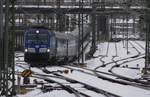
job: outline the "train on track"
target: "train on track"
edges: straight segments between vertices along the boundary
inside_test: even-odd
[[[53,32],[44,27],[33,27],[28,29],[27,29],[25,33],[24,54],[24,58],[25,62],[29,63],[32,67],[47,65],[52,64],[61,64],[59,63],[63,64],[66,62],[74,61],[77,57],[78,53],[78,39],[76,33],[79,33],[75,31],[73,34],[56,32]],[[85,37],[88,33],[84,35]],[[86,30],[88,30],[87,28]]]

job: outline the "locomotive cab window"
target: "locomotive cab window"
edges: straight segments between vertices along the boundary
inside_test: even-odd
[[[26,36],[28,36],[28,43],[48,43],[48,34],[38,33],[40,34],[34,34],[30,33]]]

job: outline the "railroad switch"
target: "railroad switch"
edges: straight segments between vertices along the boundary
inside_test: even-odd
[[[70,72],[73,73],[73,69],[71,69]]]
[[[108,72],[112,72],[109,68]]]
[[[128,65],[126,65],[126,68],[128,68]]]
[[[122,68],[125,68],[125,66],[122,66]]]
[[[55,90],[62,90],[62,87],[60,86],[52,87],[54,86],[43,86],[41,89],[43,93],[49,92]]]
[[[33,82],[35,84],[37,84],[38,83],[36,79],[34,79]]]
[[[69,70],[64,70],[63,72],[66,74],[70,73],[69,72]]]
[[[115,65],[115,67],[120,67],[120,65]]]

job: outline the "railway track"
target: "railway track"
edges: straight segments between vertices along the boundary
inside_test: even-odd
[[[142,81],[140,81],[136,79],[129,78],[119,75],[114,74],[111,69],[115,67],[120,67],[120,65],[130,62],[138,60],[144,58],[144,54],[138,53],[139,54],[130,57],[114,61],[116,60],[113,59],[116,59],[114,58],[118,56],[114,56],[112,58],[112,62],[104,64],[104,62],[102,59],[103,58],[106,56],[101,56],[101,57],[100,59],[103,64],[104,65],[102,65],[98,67],[94,70],[86,69],[87,70],[91,71],[95,73],[95,75],[94,74],[86,72],[82,70],[78,70],[74,69],[77,71],[78,71],[89,74],[94,76],[96,75],[97,76],[100,78],[111,81],[112,82],[120,83],[121,84],[130,85],[146,89],[150,89],[150,86],[148,86],[150,83]],[[112,68],[107,71],[111,73],[109,73],[96,70],[101,67],[106,67],[104,66],[108,65],[110,64],[114,64],[116,65],[112,66]],[[118,78],[123,80],[125,81],[120,81],[119,79],[119,81],[115,79],[116,80],[103,76],[104,75],[100,75],[103,74],[112,76],[116,78]],[[136,49],[136,51],[140,52],[139,50],[134,47],[134,45],[131,46]],[[115,43],[116,55],[117,55],[117,51],[116,47],[117,47]],[[118,65],[118,62],[122,62],[120,63]],[[73,68],[68,68],[71,69]],[[97,74],[100,73],[101,73],[101,74]],[[108,50],[107,51],[108,53]]]
[[[109,72],[110,72],[118,78],[121,79],[132,82],[137,83],[139,83],[139,86],[148,87],[150,87],[150,83],[149,82],[141,81],[137,79],[133,79],[128,77],[126,77],[122,75],[120,75],[114,72],[113,70],[114,68],[118,68],[123,64],[127,63],[141,59],[141,57],[135,59],[131,59],[133,60],[123,62],[118,64],[119,63],[115,62],[116,65],[112,66],[110,70],[109,68]]]
[[[90,96],[79,91],[68,85],[65,85],[61,83],[50,78],[45,78],[48,76],[44,76],[44,78],[42,74],[42,76],[37,74],[35,75],[32,76],[32,77],[45,80],[47,82],[51,83],[55,83],[59,85],[65,90],[70,93],[72,93],[76,96],[74,97],[80,97],[84,96],[85,97],[90,97]],[[48,77],[50,77],[49,75]],[[81,95],[82,95],[83,96],[81,96]]]
[[[139,43],[136,41],[133,42],[136,44],[140,47],[141,47],[141,50],[142,48],[145,52],[145,47],[144,47]]]
[[[120,60],[115,61],[114,58],[116,57],[115,55],[112,59],[112,62],[104,64],[104,61],[102,61],[103,65],[99,67],[94,70],[89,70],[88,68],[89,71],[94,72],[94,74],[92,73],[86,72],[82,70],[83,71],[79,70],[75,70],[78,71],[94,76],[98,76],[96,77],[111,81],[112,82],[114,82],[127,85],[132,85],[128,82],[122,81],[122,82],[115,79],[116,80],[109,78],[108,78],[104,76],[102,76],[104,75],[107,75],[119,78],[127,81],[134,82],[134,81],[138,83],[147,84],[142,82],[141,82],[134,80],[136,79],[131,79],[123,77],[120,76],[113,73],[111,69],[115,68],[116,67],[121,65],[122,64],[137,60],[142,58],[144,57],[136,58],[138,59],[133,59],[134,57],[133,56],[131,57]],[[105,66],[111,64],[115,64],[113,63],[117,64],[113,66],[114,67],[110,69],[109,72],[110,73],[99,71],[97,69],[103,66]],[[117,63],[119,62],[122,61],[124,61],[119,64]],[[134,60],[127,60],[131,58]],[[104,56],[100,57],[102,58],[106,57]],[[116,54],[117,54],[117,50],[116,49]],[[108,49],[107,52],[108,54]],[[115,47],[116,48],[116,44]],[[71,67],[70,69],[72,69]],[[101,74],[102,74],[104,74],[102,75]]]
[[[129,85],[137,86],[141,87],[142,85],[142,88],[149,87],[148,85],[150,84],[150,83],[142,81],[140,81],[136,79],[129,78],[118,74],[116,74],[111,70],[116,67],[120,67],[120,65],[130,62],[138,60],[142,58],[145,58],[143,57],[139,57],[144,55],[145,54],[141,54],[141,52],[131,43],[130,43],[132,46],[138,53],[137,55],[127,58],[126,58],[119,60],[115,61],[114,59],[116,59],[114,58],[118,56],[112,56],[112,62],[106,64],[105,65],[103,60],[100,61],[104,64],[100,66],[99,65],[96,69],[95,67],[95,75],[96,73],[98,77],[99,76],[102,78],[106,78],[104,79],[109,80],[117,82],[119,81],[112,80],[108,78],[107,78],[104,76],[98,74],[97,72],[99,70],[96,70],[102,67],[106,67],[104,66],[111,64],[116,64],[112,66],[111,69],[108,70],[108,72],[112,73],[112,75],[120,79],[122,79],[126,81],[131,82],[131,84]],[[118,62],[121,62],[119,61],[124,61],[122,62],[118,64]],[[116,48],[116,43],[115,46]],[[150,88],[146,88],[148,89]]]
[[[138,54],[136,55],[140,55],[141,53],[141,51],[136,48],[130,40],[129,42],[133,48],[137,51]]]
[[[112,62],[104,64],[105,63],[102,59],[107,56],[101,56],[100,61],[101,61],[103,65],[99,66],[96,68],[95,67],[95,71],[94,71],[97,76],[103,79],[110,80],[110,81],[119,83],[124,84],[128,84],[134,86],[140,86],[140,89],[142,85],[142,88],[148,87],[146,86],[150,84],[150,83],[147,83],[143,81],[138,81],[137,79],[133,79],[122,76],[121,75],[119,76],[113,73],[112,73],[111,69],[107,71],[111,72],[109,73],[103,72],[96,70],[101,67],[105,67],[106,65],[113,64],[117,64],[111,67],[118,67],[123,64],[134,61],[138,60],[145,57],[143,55],[145,54],[141,54],[141,52],[135,47],[134,47],[133,43],[132,46],[138,53],[139,54],[126,58],[115,61],[114,59],[117,57],[117,46],[115,43],[116,55],[112,57]],[[113,76],[126,81],[130,82],[132,83],[120,82],[122,81],[119,82],[115,80],[110,79],[104,76],[98,74],[96,73],[100,73]],[[107,51],[106,55],[107,55],[109,47],[109,43],[107,47]],[[121,62],[119,61],[124,61],[122,62],[118,64],[118,62]],[[149,85],[148,88],[146,89],[149,89]],[[93,71],[92,69],[91,71]],[[141,56],[143,57],[140,57]],[[135,59],[136,58],[138,59]],[[113,74],[110,74],[111,73]],[[139,83],[141,84],[138,84]]]
[[[115,83],[123,85],[129,85],[140,88],[145,89],[146,89],[150,90],[150,83],[143,81],[139,81],[139,80],[126,77],[125,77],[121,75],[117,74],[114,72],[113,71],[114,68],[119,67],[123,64],[141,59],[145,57],[145,54],[141,53],[136,47],[134,47],[133,43],[131,43],[133,48],[139,53],[136,55],[121,59],[117,60],[114,59],[118,56],[117,51],[117,44],[115,44],[116,53],[115,56],[112,57],[112,62],[104,63],[106,62],[102,59],[106,57],[107,57],[109,48],[109,44],[108,42],[106,56],[99,55],[101,63],[103,64],[97,67],[93,70],[92,69],[82,68],[82,69],[79,67],[74,65],[68,66],[61,66],[64,68],[72,69],[72,70],[87,74],[93,76],[98,77],[96,78],[102,79]],[[62,83],[58,81],[54,80],[54,78],[66,80],[68,82],[70,82],[70,84],[75,83],[77,83],[83,85],[85,89],[101,94],[107,97],[120,97],[120,96],[106,91],[95,87],[85,83],[79,81],[75,79],[69,78],[61,74],[52,72],[47,70],[48,69],[42,69],[42,71],[46,74],[40,74],[36,72],[35,71],[32,77],[38,78],[39,79],[43,79],[48,82],[51,83],[51,82],[56,83],[62,87],[67,91],[70,93],[72,93],[77,97],[91,97],[91,96],[86,94],[86,93],[80,91],[70,86],[67,86]],[[104,72],[97,69],[104,67],[114,64],[108,71],[109,72]],[[48,75],[51,74],[53,75]],[[109,77],[110,76],[112,77]]]
[[[62,66],[65,68],[69,69],[83,73],[93,76],[98,77],[98,78],[106,80],[111,82],[120,84],[125,85],[129,85],[140,88],[144,89],[148,89],[149,91],[150,87],[149,85],[150,83],[145,82],[143,81],[139,81],[136,79],[132,79],[122,76],[118,76],[112,73],[111,72],[109,69],[109,73],[107,72],[98,71],[97,69],[97,71],[85,68],[82,68],[82,71],[80,67],[74,66]],[[130,61],[132,61],[139,60],[137,59],[133,60]],[[77,68],[79,69],[74,69]]]
[[[53,75],[40,74],[40,73],[32,71],[32,78],[42,79],[49,83],[55,83],[61,86],[63,90],[66,90],[67,92],[72,94],[72,92],[75,96],[76,97],[92,97],[88,95],[79,91],[80,90],[77,90],[69,85],[64,85],[64,84],[54,80],[54,78],[57,79],[64,79],[62,77]],[[18,66],[24,69],[27,69],[23,67],[24,66]],[[22,72],[17,72],[16,70],[16,74],[20,73]],[[51,91],[49,90],[50,91],[45,91],[47,92]],[[44,91],[43,89],[42,91]]]
[[[107,97],[120,97],[120,96],[106,91],[95,87],[85,83],[81,82],[77,80],[66,77],[57,73],[53,73],[49,71],[46,69],[43,71],[48,74],[51,73],[49,74],[53,74],[62,78],[69,82],[73,83],[77,83],[83,85],[85,89],[92,91],[96,93],[102,94],[103,95]]]
[[[91,96],[85,93],[80,91],[80,90],[75,89],[75,88],[70,86],[69,84],[67,85],[64,84],[60,82],[55,80],[55,79],[59,79],[64,80],[70,83],[71,84],[75,84],[75,83],[83,85],[83,87],[80,87],[86,89],[87,91],[91,91],[99,95],[103,95],[105,97],[121,97],[121,96],[105,91],[101,89],[99,89],[97,88],[82,82],[80,82],[74,79],[68,78],[57,73],[49,71],[46,69],[39,69],[41,70],[46,74],[43,74],[36,72],[33,71],[32,74],[33,72],[32,76],[33,78],[42,79],[49,83],[55,83],[59,85],[65,90],[70,93],[72,93],[76,96],[74,97],[91,97]],[[25,69],[27,69],[22,66],[20,66],[21,68]],[[16,73],[18,73],[17,71]]]
[[[100,61],[101,61],[103,65],[101,65],[101,67],[105,67],[104,63],[105,65],[105,61],[103,59],[107,57],[108,55],[110,43],[108,41],[107,46],[106,54],[102,56],[100,56]]]
[[[142,56],[142,58],[146,57],[144,56],[145,54],[144,52],[144,54],[136,55],[135,55],[128,57],[117,60],[110,62],[106,63],[102,62],[103,63],[105,63],[101,65],[96,67],[95,70],[96,70],[101,67],[104,67],[111,64],[115,63],[115,62],[128,61],[128,59],[132,59],[137,57]]]
[[[133,60],[125,61],[126,62],[120,63],[119,65],[115,60],[112,60],[115,61],[114,63],[117,65],[112,66],[112,68],[108,71],[110,72],[117,77],[122,79],[127,80],[132,82],[140,83],[141,84],[141,86],[148,87],[150,86],[150,83],[149,82],[141,81],[137,79],[132,79],[132,78],[129,78],[119,74],[115,73],[113,70],[114,68],[119,68],[122,65],[126,63],[129,63],[129,62],[136,61],[136,60],[142,59],[140,57],[138,58],[138,56],[140,56],[141,54],[140,50],[139,50],[133,45],[133,43],[130,42],[131,45],[132,45],[133,48],[134,48],[138,53],[136,57],[137,57],[137,59],[132,59]],[[145,48],[139,44],[137,45],[143,49]],[[139,68],[136,68],[136,69],[139,69]],[[137,42],[135,41],[136,44]],[[132,57],[133,58],[133,57]],[[133,68],[132,68],[133,69]],[[135,68],[134,69],[135,69]]]

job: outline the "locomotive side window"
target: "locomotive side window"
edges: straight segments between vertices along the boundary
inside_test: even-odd
[[[65,41],[60,39],[57,39],[58,43],[57,44],[58,47],[64,47]]]
[[[54,36],[51,36],[50,39],[51,43],[50,41],[50,46],[51,48],[55,48],[56,44],[56,42],[55,44],[56,40]]]

